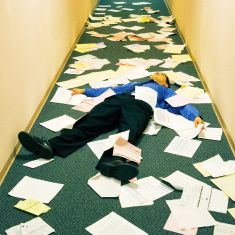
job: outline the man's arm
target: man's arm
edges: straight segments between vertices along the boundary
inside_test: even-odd
[[[91,97],[95,97],[100,95],[107,90],[111,88],[116,94],[120,94],[129,93],[135,90],[135,86],[139,86],[143,84],[142,82],[131,82],[133,83],[129,83],[122,86],[110,87],[96,88],[90,88],[82,89],[76,88],[72,89],[72,95],[81,94],[85,94],[87,96]]]

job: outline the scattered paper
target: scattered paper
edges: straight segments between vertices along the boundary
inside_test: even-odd
[[[228,199],[228,198],[222,191],[215,189],[214,189],[210,186],[204,186],[196,184],[196,185],[189,183],[184,188],[180,201],[181,205],[206,209],[210,211],[212,211],[222,213],[227,213]]]
[[[98,43],[92,43],[84,44],[86,43],[82,44],[76,44],[76,48],[74,50],[81,53],[84,53],[100,49],[104,48],[107,46],[102,42]],[[106,9],[104,8],[100,8],[102,11]],[[97,8],[96,9],[97,11]]]
[[[179,190],[183,190],[188,184],[200,185],[204,186],[208,186],[208,185],[186,174],[177,170],[170,175],[164,178],[165,177],[159,177],[163,180],[169,183],[175,188]]]
[[[186,46],[184,45],[179,45],[171,44],[173,45],[169,45],[165,48],[164,53],[171,53],[180,54],[184,48]]]
[[[119,156],[124,158],[130,161],[136,162],[136,163],[140,164],[140,163],[142,159],[141,154],[141,149],[137,147],[130,143],[126,140],[121,137],[119,137],[114,144],[113,155],[115,156]]]
[[[132,2],[133,5],[143,5],[152,4],[150,2]]]
[[[106,177],[98,173],[98,174],[94,176],[88,180],[88,185],[101,197],[118,197],[120,193],[121,181],[114,179],[115,178]]]
[[[145,51],[150,49],[150,45],[146,45],[134,44],[130,44],[132,45],[123,46],[125,47],[131,51],[137,53],[145,52]]]
[[[229,224],[218,222],[217,223],[214,227],[214,231],[213,235],[234,235],[235,233],[235,225],[233,224]]]
[[[173,107],[178,107],[186,105],[190,103],[192,99],[189,98],[189,97],[182,94],[178,94],[180,95],[175,95],[170,97],[165,100],[168,103]]]
[[[182,156],[192,158],[195,153],[199,147],[201,143],[201,141],[188,139],[183,138],[176,136],[167,147],[164,151],[165,152],[166,152]]]
[[[208,103],[212,103],[212,101],[208,94],[209,93],[204,92],[206,93],[203,93],[200,95],[194,98],[191,103],[199,104]]]
[[[205,177],[207,177],[211,175],[202,167],[200,162],[198,163],[193,164],[194,167]]]
[[[228,196],[234,201],[235,201],[235,189],[234,184],[235,186],[235,174],[231,174],[233,175],[223,176],[225,177],[220,177],[215,179],[211,179],[212,182],[219,188]]]
[[[114,212],[111,212],[111,213],[86,228],[87,231],[92,234],[106,235],[110,234],[114,235],[127,234],[144,235],[148,235],[145,232],[126,220]]]
[[[65,128],[70,129],[71,129],[73,125],[76,121],[77,120],[73,118],[68,116],[69,115],[62,115],[62,116],[55,118],[41,123],[39,124],[50,130],[56,132],[60,131]]]
[[[195,228],[192,228],[182,229],[178,226],[176,221],[172,214],[173,213],[171,213],[167,220],[165,225],[163,229],[173,232],[185,235],[195,235],[197,234],[197,230],[199,229]]]
[[[35,168],[48,163],[54,160],[55,159],[48,159],[40,158],[35,160],[25,163],[24,165],[23,163],[23,165],[30,168]]]
[[[38,235],[47,235],[51,234],[55,232],[56,231],[43,220],[39,217],[37,217],[27,222],[23,223],[20,224],[10,228],[5,231],[7,234],[8,235],[33,235],[31,234]]]
[[[99,160],[100,158],[104,152],[105,151],[113,147],[114,144],[119,137],[121,137],[126,140],[128,140],[129,136],[129,130],[127,131],[122,132],[112,135],[111,134],[108,138],[100,140],[94,141],[87,143],[87,144],[93,152],[97,157]]]
[[[160,131],[162,126],[155,123],[154,120],[151,119],[148,124],[148,125],[144,131],[143,134],[150,135],[157,135],[159,131]]]
[[[72,91],[59,87],[58,88],[56,92],[50,102],[64,104],[73,105],[77,105],[83,101],[86,97],[85,95],[81,94],[76,95],[72,95]]]
[[[191,57],[187,54],[183,54],[179,55],[172,55],[172,59],[177,62],[180,63],[185,63],[189,61],[192,61]]]
[[[222,128],[217,128],[207,127],[205,128],[199,133],[198,138],[207,139],[220,141],[222,136],[223,131]]]
[[[201,167],[207,171],[210,175],[214,177],[218,177],[228,175],[235,173],[235,161],[226,161],[228,162],[223,161],[223,160],[219,154],[218,154],[213,157],[206,160],[200,163]]]
[[[141,100],[149,104],[152,108],[153,110],[156,106],[157,102],[157,92],[151,88],[142,86],[136,86],[135,89],[135,99]]]
[[[143,178],[134,182],[125,185],[121,187],[120,195],[119,198],[122,208],[138,206],[141,206],[152,205],[154,200],[158,199],[173,191],[174,190],[162,183],[158,180],[152,176],[148,176],[150,177]]]
[[[33,177],[24,176],[22,180],[8,193],[9,195],[14,197],[26,199],[29,198],[33,198],[43,203],[49,203],[63,187],[63,184],[56,183],[38,179],[32,178]]]
[[[94,72],[84,75],[82,75],[72,79],[65,81],[56,83],[58,85],[61,87],[68,89],[85,85],[92,81],[102,81],[111,78],[115,75],[115,72],[112,70],[104,70],[106,71]]]
[[[204,227],[212,226],[216,224],[216,222],[212,216],[210,214],[207,209],[197,208],[196,207],[184,206],[180,204],[179,200],[166,200],[167,204],[171,210],[172,214],[176,221],[178,225],[181,229],[193,228]]]
[[[194,99],[198,97],[199,96],[204,93],[204,90],[200,88],[188,86],[184,87],[182,87],[176,90],[176,93],[179,94],[183,94],[190,97],[190,98]]]
[[[42,215],[40,214],[48,212],[51,208],[44,204],[39,201],[30,198],[23,201],[22,200],[17,203],[14,207],[21,210],[28,212],[37,216]]]
[[[235,220],[235,208],[231,208],[229,209],[228,210],[228,211]]]

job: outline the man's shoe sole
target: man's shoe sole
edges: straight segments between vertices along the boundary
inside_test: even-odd
[[[127,163],[121,163],[116,165],[111,163],[103,163],[100,167],[100,173],[108,177],[112,177],[121,181],[127,181],[131,179],[132,179],[138,175],[138,169],[137,167]]]
[[[40,157],[44,158],[49,159],[53,157],[52,151],[48,148],[45,147],[39,143],[29,134],[25,132],[21,132],[18,134],[18,138],[23,147],[27,150],[35,154]]]

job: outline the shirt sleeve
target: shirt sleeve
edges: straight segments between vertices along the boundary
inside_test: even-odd
[[[122,86],[111,87],[95,88],[97,89],[91,88],[86,88],[84,94],[89,97],[95,97],[100,95],[104,92],[109,89],[111,89],[117,94],[121,94],[130,93],[135,90],[135,86],[141,85],[144,83],[140,82],[131,82],[133,83],[129,83]]]

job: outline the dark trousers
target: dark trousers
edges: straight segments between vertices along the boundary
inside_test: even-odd
[[[72,129],[63,129],[60,135],[49,140],[55,154],[64,158],[79,148],[92,140],[101,134],[105,133],[117,128],[119,133],[130,129],[129,138],[129,143],[135,144],[139,138],[146,127],[153,113],[151,107],[145,102],[140,100],[136,100],[133,96],[124,94],[122,95],[118,95],[112,96],[106,99],[101,103],[96,106],[88,113],[83,117],[77,121],[74,125]],[[112,156],[112,149],[108,149],[110,150],[105,151],[100,160],[97,166],[97,170],[100,163],[112,161],[116,158]]]

